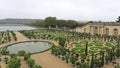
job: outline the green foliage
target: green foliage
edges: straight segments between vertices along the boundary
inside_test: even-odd
[[[76,64],[77,68],[80,68],[81,65],[80,62],[76,62]]]
[[[27,60],[29,57],[30,59],[31,53],[25,53],[24,56],[24,60]]]
[[[109,43],[104,44],[109,47],[112,47],[112,45],[113,44]]]
[[[59,44],[64,47],[66,40],[65,38],[61,37],[59,39]]]
[[[70,59],[71,63],[74,65],[77,60],[78,60],[78,58],[74,56],[71,56]]]
[[[11,42],[9,41],[11,41],[11,37],[8,29],[7,34],[7,41]]]
[[[67,54],[65,57],[66,63],[68,63],[69,57]]]
[[[2,42],[2,38],[0,36],[0,45]]]
[[[100,64],[100,59],[96,58],[94,58],[94,65],[95,63],[96,67],[99,67],[101,63]]]
[[[108,55],[105,56],[106,63],[107,65],[110,58],[110,56]]]
[[[89,64],[87,63],[81,63],[81,67],[79,68],[90,68]]]
[[[0,63],[2,61],[1,57],[0,59]]]
[[[116,57],[119,58],[120,56],[120,49],[118,47],[116,50]]]
[[[119,15],[116,22],[119,22],[120,24],[120,17]]]
[[[43,67],[39,65],[35,65],[31,68],[41,68]]]
[[[104,53],[105,52],[101,51],[101,66],[105,65],[104,64],[104,58],[105,60],[104,56]]]
[[[82,26],[84,24],[79,24],[79,23],[73,20],[59,20],[55,18],[57,17],[48,17],[43,20],[38,20],[29,24],[29,25],[34,26],[41,27],[39,26],[43,27],[47,27],[48,29],[49,26],[54,27],[58,26],[58,27],[62,28],[60,27],[64,28],[62,27],[74,28],[78,26]]]
[[[22,50],[18,52],[19,57],[20,56],[24,56],[25,52],[26,51]]]
[[[8,57],[5,57],[4,60],[5,64],[9,63],[8,62]]]
[[[120,68],[120,66],[118,65],[114,68]]]
[[[87,41],[87,43],[85,39],[93,39],[95,38],[91,35],[86,33],[82,33],[72,32],[62,30],[46,29],[38,29],[40,30],[25,31],[21,32],[27,36],[34,37],[36,39],[42,39],[56,41],[58,42],[59,40],[59,44],[62,46],[59,46],[55,47],[57,46],[52,47],[51,54],[55,55],[56,56],[61,59],[65,59],[67,64],[68,63],[70,62],[73,66],[74,64],[75,66],[76,62],[79,62],[78,58],[80,57],[80,59],[88,62],[91,61],[90,66],[92,67],[90,68],[94,68],[95,65],[99,66],[100,64],[100,66],[104,65],[104,57],[106,60],[106,55],[110,55],[107,59],[109,60],[113,58],[115,56],[116,58],[116,53],[115,53],[116,51],[119,58],[119,52],[120,52],[119,48],[114,50],[112,47],[114,46],[115,47],[111,42],[107,42],[107,43],[99,41],[96,39],[102,40],[104,40],[103,36],[99,35],[96,34],[96,36],[95,34],[96,40],[91,41]],[[65,41],[66,43],[73,42],[72,45],[67,46],[65,45],[64,47]],[[93,53],[95,54],[95,60],[93,55],[91,60],[89,57],[88,59],[85,57],[88,57],[92,55]],[[103,53],[100,54],[100,51],[105,52],[105,57]],[[79,42],[78,42],[79,40],[83,40]],[[99,58],[99,60],[97,56],[101,57]],[[84,54],[88,54],[87,56]],[[65,48],[66,46],[67,48],[67,49]],[[75,55],[78,54],[78,56]],[[111,55],[112,57],[112,58],[110,57]],[[88,52],[87,50],[88,48]],[[85,63],[84,61],[83,63]],[[78,65],[78,63],[76,64]],[[106,38],[107,40],[107,37]],[[110,50],[107,50],[108,49]]]
[[[12,58],[17,55],[15,54],[10,54],[9,56]]]
[[[33,59],[29,58],[28,57],[27,62],[29,66],[29,67],[33,67],[35,63],[35,61]]]
[[[88,53],[88,41],[86,41],[86,42],[85,46],[86,44],[85,54],[87,57]]]
[[[91,65],[90,63],[90,68],[94,68],[94,54],[92,54]]]
[[[6,49],[8,48],[1,48],[0,51],[2,55],[8,55],[9,53],[10,52]]]
[[[11,33],[12,34],[15,41],[17,41],[17,39],[16,35],[12,30]]]
[[[8,62],[7,68],[20,68],[21,64],[21,63],[20,59],[15,56]]]
[[[94,53],[97,54],[100,52],[98,51],[104,51],[108,48],[109,49],[114,46],[115,45],[113,45],[110,43],[103,43],[99,41],[95,40],[91,41],[82,40],[81,42],[75,42],[71,43],[76,47],[72,48],[72,52],[79,54],[84,53],[87,55],[89,54],[90,55]],[[89,48],[89,49],[88,50],[88,48]]]
[[[55,27],[56,25],[56,17],[48,17],[46,18],[45,19],[45,26],[47,27],[52,26],[50,27]]]
[[[87,56],[83,53],[81,54],[80,54],[82,59],[85,59],[86,57]]]
[[[30,22],[25,25],[27,25],[39,27],[45,27],[44,20],[35,20],[37,21]]]

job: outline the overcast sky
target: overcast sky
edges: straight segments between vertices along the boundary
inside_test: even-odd
[[[0,19],[7,18],[31,18],[36,19],[34,18],[40,19],[44,19],[46,17],[50,16],[54,16],[58,18],[59,19],[71,19],[81,21],[87,20],[85,21],[93,20],[100,21],[98,20],[107,21],[114,21],[120,14],[120,0],[0,0]]]

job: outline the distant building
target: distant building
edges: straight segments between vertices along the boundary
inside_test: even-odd
[[[102,34],[100,35],[104,34],[109,35],[113,35],[117,36],[120,35],[120,23],[88,23],[90,24],[85,24],[87,25],[80,27],[78,27],[74,30],[77,32],[83,32],[93,34]]]

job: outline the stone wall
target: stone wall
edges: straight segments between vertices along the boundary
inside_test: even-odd
[[[113,25],[109,24],[111,25],[107,24],[105,25],[103,24],[88,24],[82,27],[77,27],[74,31],[78,32],[82,32],[94,34],[101,34],[114,35],[120,35],[120,25],[114,25],[116,24]]]

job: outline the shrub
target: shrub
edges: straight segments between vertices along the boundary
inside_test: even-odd
[[[27,60],[29,57],[30,59],[31,53],[27,53],[25,54],[24,55],[24,60]]]
[[[29,66],[29,67],[33,67],[35,63],[35,61],[33,59],[29,58],[28,57],[27,62]]]
[[[18,52],[19,57],[20,56],[24,56],[25,52],[26,51],[22,50]]]

